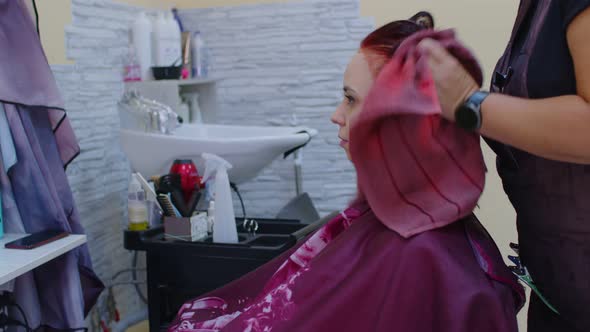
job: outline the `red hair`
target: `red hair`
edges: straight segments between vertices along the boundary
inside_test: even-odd
[[[419,12],[408,20],[400,20],[391,22],[377,29],[369,34],[361,43],[360,49],[367,58],[374,76],[376,76],[387,61],[392,58],[399,45],[408,37],[417,32],[427,29],[431,29],[435,26],[432,16],[426,12]]]
[[[391,22],[375,30],[365,37],[361,43],[360,50],[366,57],[374,77],[375,78],[387,61],[392,58],[395,52],[403,41],[414,33],[427,29],[434,29],[434,21],[432,15],[427,12],[419,12],[413,16],[408,20],[400,20]],[[357,194],[351,203],[351,206],[356,206],[362,204],[366,201],[359,183],[357,183]]]

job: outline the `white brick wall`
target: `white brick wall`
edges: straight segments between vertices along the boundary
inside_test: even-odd
[[[116,4],[106,1],[73,0],[72,5],[73,22],[66,30],[66,44],[68,57],[76,61],[75,65],[51,66],[66,104],[67,110],[81,148],[81,154],[68,168],[67,173],[83,223],[89,238],[88,244],[96,273],[105,281],[112,277],[115,272],[130,267],[132,259],[131,253],[123,249],[122,231],[126,216],[126,194],[130,169],[118,141],[119,122],[116,105],[123,91],[122,76],[122,56],[125,52],[129,42],[128,27],[136,12],[136,8]],[[124,316],[140,309],[142,305],[132,286],[120,286],[115,288],[116,298],[120,312]],[[120,280],[131,279],[125,275]],[[145,279],[144,275],[140,273],[140,279]]]
[[[186,10],[180,12],[186,30],[200,30],[213,55],[213,75],[223,79],[219,84],[220,121],[229,124],[265,125],[278,120],[286,124],[294,113],[301,124],[318,129],[320,133],[304,150],[303,189],[310,194],[322,215],[344,207],[356,190],[354,170],[339,147],[336,126],[330,123],[329,118],[341,99],[342,77],[346,64],[357,49],[361,38],[373,29],[373,22],[359,17],[359,4],[357,0],[309,0],[287,3]],[[260,216],[272,216],[295,194],[293,164],[290,157],[288,160],[277,160],[256,179],[240,186],[249,215]]]
[[[343,208],[355,192],[354,170],[338,146],[337,129],[328,119],[341,99],[342,74],[347,63],[356,50],[360,39],[374,27],[372,21],[359,18],[358,0],[305,0],[286,3],[200,9],[180,11],[185,27],[190,30],[201,30],[213,56],[213,74],[223,80],[219,83],[220,121],[227,124],[266,125],[277,121],[287,124],[295,113],[301,125],[319,129],[319,135],[304,149],[303,188],[309,193],[322,214]],[[128,27],[139,9],[135,7],[104,0],[72,0],[73,23],[66,30],[67,55],[75,61],[75,66],[52,66],[65,100],[69,115],[83,152],[69,167],[68,175],[89,239],[89,244],[95,268],[101,278],[108,279],[116,271],[130,266],[131,255],[122,248],[122,226],[126,220],[125,197],[130,169],[118,143],[118,119],[116,105],[123,90],[121,69],[129,38]],[[290,159],[275,162],[254,180],[242,185],[241,190],[250,216],[272,217],[295,193],[293,163]],[[131,287],[116,288],[117,299],[123,315],[138,310],[141,304]]]

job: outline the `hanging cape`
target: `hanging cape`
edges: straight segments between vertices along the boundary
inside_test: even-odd
[[[33,22],[23,1],[4,0],[0,2],[0,98],[11,133],[12,144],[17,156],[16,163],[9,170],[0,164],[0,190],[3,196],[2,207],[5,212],[5,228],[8,233],[31,233],[49,229],[56,229],[82,235],[83,230],[64,169],[80,151],[73,131],[64,109],[57,86],[44,54]],[[32,328],[45,325],[51,328],[64,329],[85,327],[84,317],[94,304],[104,286],[93,272],[87,246],[85,245],[67,253],[16,279],[12,287],[18,303],[22,306]]]

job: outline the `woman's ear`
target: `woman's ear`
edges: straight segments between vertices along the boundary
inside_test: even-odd
[[[425,11],[421,11],[416,14],[410,18],[410,21],[412,21],[416,23],[426,29],[434,29],[434,21],[433,17],[430,13]]]

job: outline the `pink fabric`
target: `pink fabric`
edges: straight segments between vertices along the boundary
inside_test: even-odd
[[[207,332],[219,331],[238,317],[244,322],[244,331],[266,331],[278,322],[289,320],[291,316],[291,311],[295,309],[292,297],[292,288],[301,275],[308,271],[311,260],[318,254],[337,236],[350,226],[353,221],[363,213],[357,208],[349,208],[327,224],[315,233],[289,256],[270,279],[258,297],[242,310],[226,313],[228,305],[221,297],[205,297],[185,304],[178,313],[179,321],[170,327],[168,331],[185,332]],[[192,321],[204,310],[216,310],[221,310],[221,314],[212,319],[199,322]]]
[[[406,240],[380,223],[371,210],[365,212],[359,213],[362,209],[350,209],[334,219],[299,246],[231,284],[184,304],[168,331],[173,332],[254,332],[329,331],[352,332],[364,331],[385,332],[397,331],[438,332],[517,332],[516,311],[522,306],[524,293],[502,261],[496,247],[475,218],[471,217],[432,231],[424,232]]]
[[[472,55],[456,41],[452,30],[437,32],[429,30],[418,33],[404,41],[393,58],[384,66],[368,96],[362,112],[356,120],[351,132],[350,149],[357,172],[360,193],[366,200],[381,222],[404,237],[409,237],[419,233],[448,225],[472,212],[483,190],[485,179],[485,168],[478,135],[464,130],[445,120],[440,115],[441,111],[432,77],[427,65],[427,58],[417,50],[417,43],[427,37],[438,40],[463,63],[477,81],[482,82],[481,70]]]

